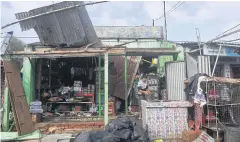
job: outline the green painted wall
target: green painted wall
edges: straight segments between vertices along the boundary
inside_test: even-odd
[[[24,58],[23,61],[23,67],[21,71],[23,76],[22,81],[23,81],[23,85],[27,101],[28,104],[32,103],[31,102],[35,100],[35,95],[36,97],[35,92],[35,61],[34,59]]]

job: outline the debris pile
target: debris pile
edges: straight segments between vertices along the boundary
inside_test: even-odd
[[[139,125],[136,121],[132,120],[128,117],[124,117],[122,118],[118,118],[112,121],[105,127],[105,131],[100,131],[84,132],[77,135],[74,141],[77,142],[131,142],[148,142],[149,140],[148,136],[148,132],[143,130],[140,124]]]

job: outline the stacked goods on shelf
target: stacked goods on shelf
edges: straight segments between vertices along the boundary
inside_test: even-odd
[[[159,98],[159,84],[158,75],[154,74],[149,74],[147,80],[150,92],[151,92],[150,97],[149,99],[152,100],[158,100]]]
[[[81,92],[82,86],[82,81],[74,81],[74,92],[76,93]]]
[[[40,101],[34,101],[36,102],[31,102],[30,105],[30,113],[36,114],[39,113],[43,113],[42,104]]]

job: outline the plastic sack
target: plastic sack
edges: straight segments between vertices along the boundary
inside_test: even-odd
[[[83,132],[81,133],[75,137],[74,142],[91,142],[90,133],[91,132]]]
[[[43,113],[43,109],[30,109],[30,113],[34,113],[32,114],[37,113]]]
[[[42,104],[42,102],[40,101],[34,101],[36,102],[32,102],[31,101],[30,106],[41,106]]]
[[[110,134],[111,135],[109,135],[98,141],[99,142],[121,142],[119,138],[115,137]]]
[[[32,105],[31,104],[30,109],[42,109],[42,106],[40,105]]]
[[[119,118],[112,120],[106,127],[106,129],[105,127],[106,131],[110,132],[114,132],[115,130],[124,129],[133,129],[133,125],[130,119],[128,118]]]
[[[90,132],[90,136],[91,142],[97,142],[101,140],[107,136],[109,136],[110,133],[105,131],[92,131],[94,132]]]
[[[138,125],[134,127],[134,130],[132,136],[132,141],[135,142],[146,142],[150,141],[149,137],[148,136],[148,132],[143,129],[142,128],[140,125]]]

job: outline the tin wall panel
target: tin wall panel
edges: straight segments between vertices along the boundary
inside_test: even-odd
[[[168,62],[165,64],[166,68],[166,83],[168,96],[168,100],[182,100],[182,101],[186,100],[186,95],[184,91],[185,86],[184,85],[184,81],[186,78],[186,70],[185,63],[184,61],[180,61],[178,62]]]
[[[209,75],[211,75],[210,62],[210,57],[208,56],[198,56],[198,72],[201,73],[205,73]]]
[[[187,73],[187,77],[189,78],[193,76],[198,73],[198,63],[197,57],[198,56],[194,57],[195,56],[188,53],[186,55],[186,59]]]

